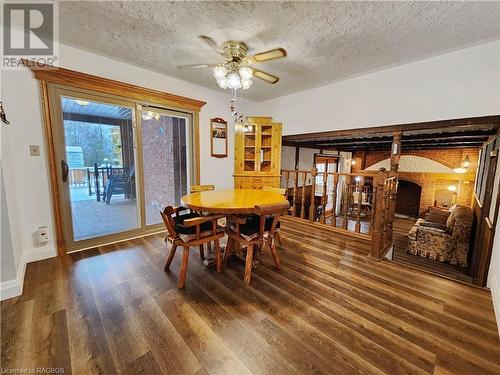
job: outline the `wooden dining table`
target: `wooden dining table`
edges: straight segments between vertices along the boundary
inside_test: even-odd
[[[276,204],[285,201],[286,197],[278,193],[264,190],[252,189],[222,189],[216,190],[204,191],[188,194],[182,197],[181,201],[184,206],[193,210],[215,214],[250,214],[254,212],[256,205],[271,204]]]
[[[182,205],[195,211],[213,214],[223,214],[227,215],[236,214],[251,214],[255,212],[255,206],[258,205],[280,203],[287,200],[285,196],[275,192],[255,189],[222,189],[218,190],[213,190],[190,193],[181,198]],[[255,256],[252,261],[254,269],[260,262]],[[221,244],[221,250],[225,252],[225,246]],[[207,260],[207,266],[209,266],[209,260]],[[240,259],[244,262],[244,257]]]

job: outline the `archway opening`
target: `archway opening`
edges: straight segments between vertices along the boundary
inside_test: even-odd
[[[395,212],[401,216],[418,218],[419,214],[420,201],[421,195],[421,186],[417,184],[410,181],[404,180],[399,180],[397,193],[396,200],[396,208]]]

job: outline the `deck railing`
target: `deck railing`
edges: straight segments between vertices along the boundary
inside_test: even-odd
[[[282,170],[281,177],[281,187],[286,189],[288,199],[291,207],[289,215],[308,221],[313,224],[325,225],[339,230],[357,234],[363,238],[372,240],[372,256],[380,259],[384,257],[392,242],[392,228],[395,206],[395,196],[397,189],[397,176],[383,169],[377,172],[342,173],[324,172],[318,172],[315,167],[310,170]]]

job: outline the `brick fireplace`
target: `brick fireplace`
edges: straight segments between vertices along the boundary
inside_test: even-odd
[[[458,149],[418,150],[402,151],[402,156],[415,156],[411,170],[406,171],[402,169],[398,173],[404,195],[408,189],[417,195],[420,187],[420,198],[418,206],[418,216],[423,216],[427,209],[431,206],[454,203],[471,206],[473,194],[474,182],[477,166],[479,148],[463,148]],[[368,169],[381,162],[390,158],[390,150],[385,151],[360,151],[353,153],[353,159],[357,161],[352,168],[352,172]],[[471,166],[467,173],[461,174],[455,173],[452,169],[458,167],[467,155],[471,161]],[[409,203],[398,202],[405,198],[398,195],[397,203],[400,210],[410,212],[410,206],[415,204],[416,199],[411,196]],[[434,169],[426,170],[427,166],[426,159],[440,164],[444,167],[438,172]]]

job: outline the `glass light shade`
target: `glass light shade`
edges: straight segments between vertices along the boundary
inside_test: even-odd
[[[89,101],[75,99],[75,102],[80,105],[83,106],[85,106],[89,104]]]
[[[214,77],[218,80],[222,78],[227,74],[228,70],[223,66],[215,66],[213,69],[213,73]]]
[[[237,72],[231,72],[227,77],[227,87],[231,89],[234,89],[241,88],[241,84],[240,77]]]
[[[460,174],[466,173],[467,171],[467,169],[462,167],[457,167],[459,168],[454,168],[454,172]]]
[[[250,80],[242,79],[241,83],[243,91],[244,90],[245,90],[249,88],[252,84],[252,81]]]
[[[242,81],[251,79],[253,75],[253,71],[250,67],[246,66],[244,66],[239,69],[239,73]]]
[[[227,80],[228,81],[226,77],[221,77],[223,78],[217,79],[217,82],[221,88],[226,89],[228,87],[227,82],[228,84]]]
[[[149,111],[142,113],[142,119],[146,121],[151,120],[154,116],[153,112]]]
[[[462,160],[461,167],[465,168],[469,168],[471,164],[470,158],[467,155],[463,161]]]

